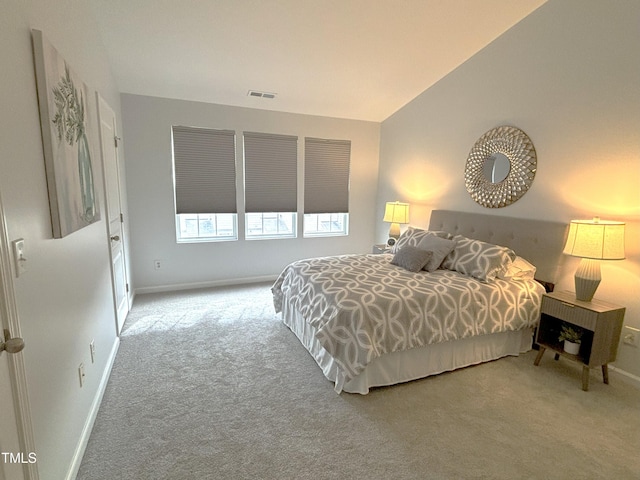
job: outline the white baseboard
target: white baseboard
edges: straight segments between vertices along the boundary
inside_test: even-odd
[[[136,291],[133,289],[132,288],[128,295],[128,311],[130,311],[133,305],[135,298]]]
[[[120,338],[117,336],[108,358],[106,366],[88,416],[83,429],[67,475],[65,480],[72,480],[76,479],[91,433],[93,427],[95,422],[100,405],[102,401],[120,343]]]
[[[640,377],[637,376],[625,371],[618,368],[612,365],[609,365],[609,369],[615,372],[621,376],[622,380],[626,383],[630,384],[639,389],[640,389]]]
[[[236,285],[274,281],[277,279],[278,275],[269,275],[267,276],[238,278],[223,280],[204,282],[165,285],[137,288],[135,290],[135,295],[141,294],[165,292],[215,287]]]

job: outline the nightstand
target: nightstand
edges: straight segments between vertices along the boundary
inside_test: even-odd
[[[391,247],[386,244],[377,244],[373,246],[372,253],[375,254],[391,253]]]
[[[582,381],[582,390],[588,391],[590,369],[598,366],[602,368],[603,380],[605,384],[609,384],[608,373],[608,363],[615,361],[625,312],[626,308],[595,299],[590,302],[576,300],[574,292],[553,292],[544,294],[542,299],[540,323],[537,331],[536,340],[540,347],[539,352],[533,364],[538,366],[542,357],[547,349],[554,351],[556,361],[561,356],[583,364]],[[558,339],[562,326],[565,322],[574,328],[578,327],[583,333],[578,354],[574,355],[564,352],[562,343]]]

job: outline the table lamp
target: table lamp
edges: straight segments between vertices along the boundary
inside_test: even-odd
[[[621,260],[625,258],[624,244],[625,222],[603,221],[596,217],[592,220],[572,220],[566,244],[563,253],[582,258],[575,274],[576,299],[590,303],[601,280],[601,272],[599,260]]]
[[[396,202],[386,202],[385,212],[383,220],[385,222],[390,222],[391,224],[389,231],[389,237],[397,240],[400,236],[400,224],[405,224],[409,222],[409,204],[396,201]]]

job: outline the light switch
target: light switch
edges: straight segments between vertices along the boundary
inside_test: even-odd
[[[27,260],[25,254],[25,243],[24,239],[17,239],[12,242],[14,259],[16,270],[16,276],[20,277],[19,276],[27,271]]]

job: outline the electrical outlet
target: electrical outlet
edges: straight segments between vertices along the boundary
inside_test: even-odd
[[[78,368],[79,379],[80,387],[83,387],[85,376],[84,364],[82,363],[81,363]]]
[[[625,344],[633,346],[637,348],[640,346],[640,329],[628,326],[624,326],[622,334],[623,342]]]
[[[95,363],[95,357],[96,353],[95,346],[95,342],[93,339],[90,343],[89,348],[90,348],[91,360],[92,363]]]
[[[154,268],[157,270],[161,269],[161,261],[159,260],[154,260]]]

